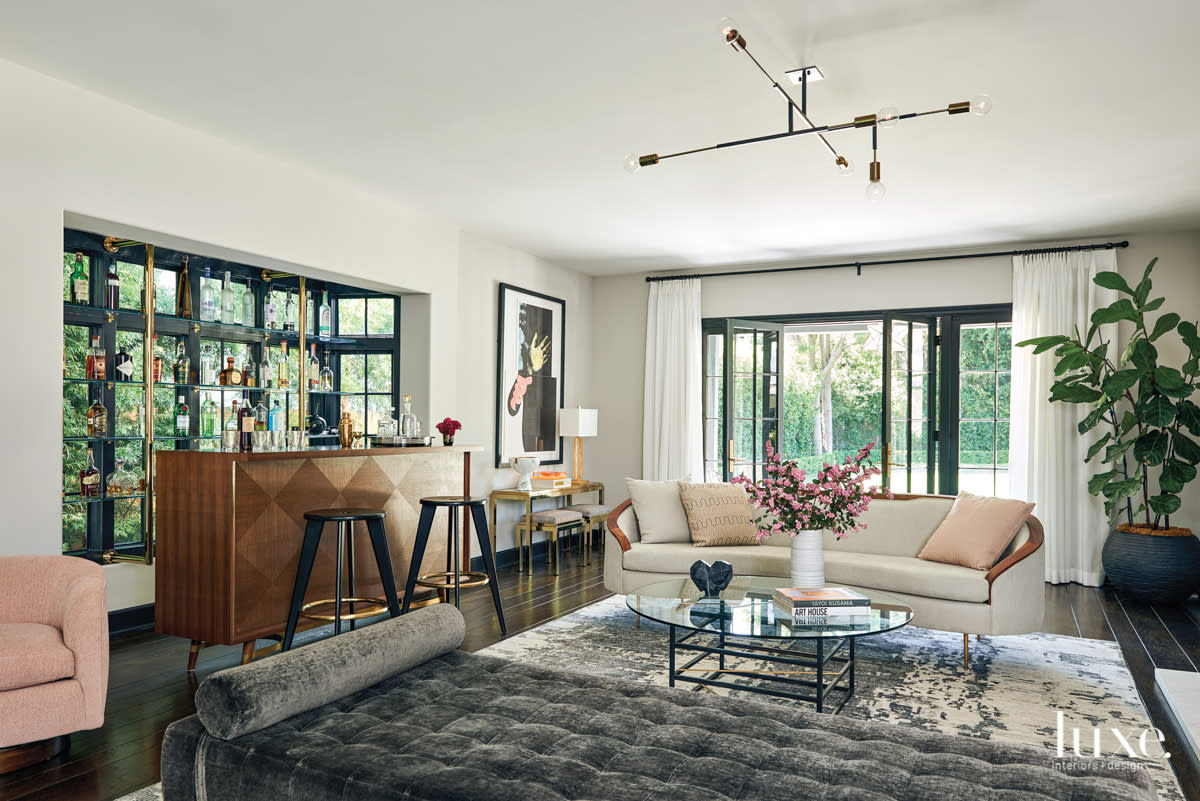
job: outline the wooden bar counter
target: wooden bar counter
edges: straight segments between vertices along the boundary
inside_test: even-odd
[[[256,639],[280,634],[284,630],[302,543],[306,511],[335,507],[383,508],[396,583],[401,589],[408,574],[421,497],[469,492],[470,454],[477,446],[440,447],[351,449],[317,449],[294,452],[239,453],[204,451],[164,451],[156,454],[156,632],[192,639],[194,656],[199,644],[244,644],[244,659],[248,659]],[[337,531],[329,525],[323,537],[306,596],[308,601],[334,597]],[[383,593],[368,535],[354,535],[357,596],[376,597]],[[445,536],[431,537],[421,572],[446,570]]]

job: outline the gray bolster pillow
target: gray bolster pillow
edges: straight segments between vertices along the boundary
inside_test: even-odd
[[[210,735],[227,740],[262,729],[301,712],[311,710],[371,686],[387,678],[459,647],[465,637],[465,624],[460,611],[451,604],[438,604],[252,663],[215,673],[202,683],[195,694],[196,713]]]

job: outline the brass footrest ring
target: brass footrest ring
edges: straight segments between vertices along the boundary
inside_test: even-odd
[[[358,611],[344,613],[339,616],[341,620],[355,620],[379,615],[389,610],[383,598],[355,598],[342,598],[342,604],[370,604],[368,608]],[[336,599],[323,599],[304,604],[301,608],[300,615],[310,619],[326,621],[336,621],[339,617],[334,614],[314,613],[309,610],[324,606],[334,606],[338,603]]]
[[[454,581],[455,571],[442,571],[417,577],[416,584],[421,586],[436,589],[453,589],[455,585]],[[485,586],[490,582],[486,573],[474,571],[461,571],[457,573],[459,577],[458,587],[463,588]]]

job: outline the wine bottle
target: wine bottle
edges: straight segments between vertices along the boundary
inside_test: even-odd
[[[71,302],[80,305],[90,305],[89,278],[84,266],[83,253],[76,251],[74,268],[70,276],[70,290]]]
[[[188,264],[189,256],[185,254],[182,258],[182,266],[177,276],[175,316],[182,318],[191,318],[193,313]]]
[[[252,449],[252,436],[255,429],[255,415],[248,398],[243,400],[242,406],[239,412],[239,449],[243,452],[250,452]]]

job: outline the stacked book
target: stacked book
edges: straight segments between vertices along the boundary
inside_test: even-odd
[[[871,602],[866,596],[844,587],[827,587],[814,589],[794,588],[779,588],[774,591],[773,601],[782,612],[791,617],[793,623],[803,625],[817,625],[826,624],[840,627],[866,623],[870,622]]]

